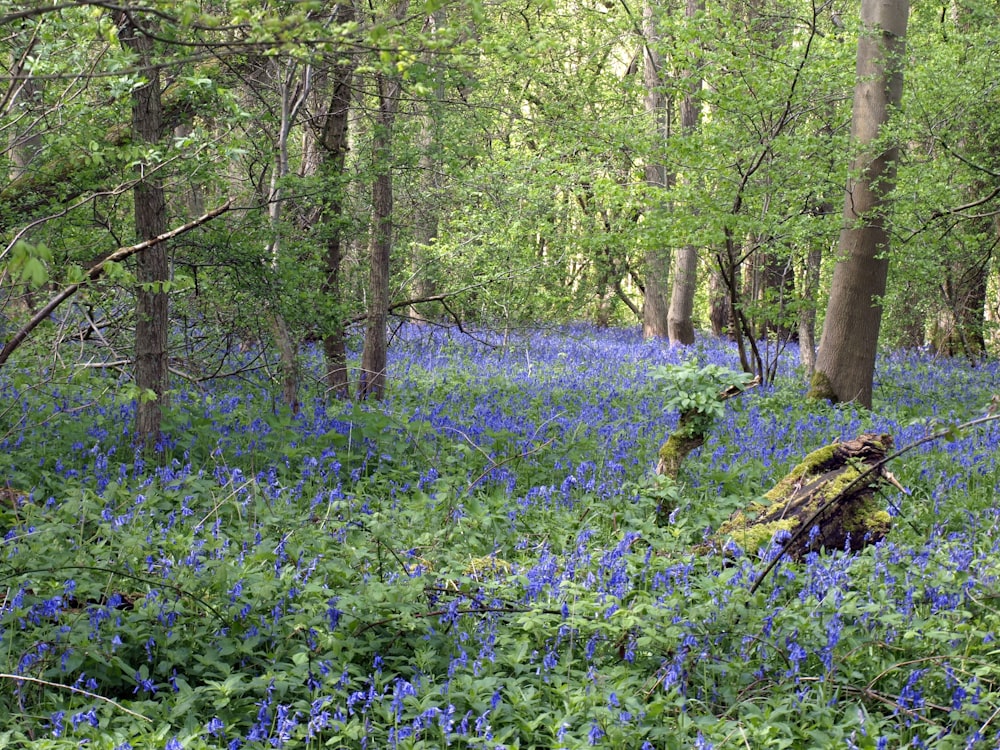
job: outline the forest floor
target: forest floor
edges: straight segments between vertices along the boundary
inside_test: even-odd
[[[704,445],[688,457],[676,481],[654,476],[658,447],[676,425],[652,369],[685,361],[736,367],[734,347],[711,339],[684,350],[642,340],[636,330],[601,330],[580,326],[475,338],[450,329],[405,328],[392,340],[388,398],[381,404],[327,403],[307,395],[298,416],[275,411],[269,382],[246,379],[174,387],[164,440],[152,460],[134,454],[128,436],[135,404],[115,397],[116,382],[94,375],[40,383],[27,373],[2,380],[0,532],[0,746],[119,748],[497,748],[996,747],[1000,738],[1000,542],[998,505],[1000,428],[994,422],[926,442],[889,466],[906,493],[890,487],[879,496],[893,523],[885,539],[854,554],[834,549],[771,565],[776,547],[698,553],[711,531],[758,499],[811,449],[867,433],[890,434],[898,448],[984,414],[1000,385],[1000,366],[934,358],[926,353],[885,353],[878,362],[873,411],[807,402],[794,348],[768,353],[778,361],[776,382],[730,400]],[[318,395],[319,356],[306,352],[313,385]]]

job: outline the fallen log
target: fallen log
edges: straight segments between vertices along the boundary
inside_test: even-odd
[[[877,498],[878,491],[886,484],[900,486],[883,465],[893,446],[892,436],[885,434],[864,434],[852,440],[840,441],[813,451],[763,496],[763,502],[754,502],[721,525],[712,538],[712,547],[722,548],[732,541],[748,554],[754,554],[773,541],[785,556],[799,560],[811,551],[843,549],[857,551],[884,538],[891,526],[891,518]]]

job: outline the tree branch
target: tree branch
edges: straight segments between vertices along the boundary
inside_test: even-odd
[[[67,286],[50,299],[48,303],[41,309],[8,341],[0,352],[0,368],[4,365],[11,355],[24,341],[33,330],[64,302],[77,292],[85,281],[94,281],[102,276],[108,263],[119,262],[133,255],[148,249],[160,243],[182,235],[195,228],[210,221],[228,210],[232,203],[228,199],[225,204],[212,210],[188,223],[155,237],[132,246],[120,248],[104,258],[87,272],[84,282],[74,283]]]

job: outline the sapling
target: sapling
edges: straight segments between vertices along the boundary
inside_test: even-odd
[[[659,366],[650,372],[653,379],[662,382],[665,396],[664,407],[680,412],[678,425],[659,450],[658,473],[675,479],[686,456],[704,443],[711,429],[724,412],[724,400],[743,392],[755,382],[755,378],[747,373],[734,371],[719,365],[708,365],[700,366],[694,361],[688,361],[677,365]]]

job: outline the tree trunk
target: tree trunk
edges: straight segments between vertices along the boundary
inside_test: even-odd
[[[694,298],[696,290],[698,257],[696,249],[690,244],[678,250],[674,270],[674,279],[668,315],[668,333],[671,345],[689,345],[694,343],[695,337],[693,321]]]
[[[932,339],[937,354],[947,356],[965,355],[972,362],[979,361],[985,350],[985,310],[989,264],[987,257],[986,262],[976,260],[953,262],[945,271],[946,278],[942,285],[942,292],[948,307],[938,314]]]
[[[311,69],[303,69],[296,60],[286,60],[282,69],[279,62],[275,60],[275,77],[278,81],[280,114],[279,130],[277,137],[275,163],[272,168],[267,200],[271,230],[271,239],[267,249],[273,268],[277,267],[281,251],[282,233],[282,214],[284,198],[283,181],[290,173],[290,163],[288,141],[299,112],[309,94],[311,85]],[[282,401],[293,413],[297,413],[299,408],[298,394],[300,377],[297,343],[274,299],[265,301],[270,327],[279,351],[282,385]]]
[[[709,276],[709,317],[713,335],[719,337],[730,333],[730,315],[729,298],[725,283],[720,270],[714,267]]]
[[[42,103],[43,86],[41,82],[31,76],[25,66],[35,47],[36,38],[25,39],[21,48],[21,34],[15,31],[14,35],[18,43],[11,73],[15,76],[29,75],[19,83],[13,81],[9,103],[9,111],[18,113],[11,125],[8,154],[10,158],[9,180],[13,182],[26,175],[42,146],[42,138],[39,125],[44,114]],[[4,301],[0,307],[13,300],[20,285],[15,284],[5,269],[0,275],[0,287]],[[20,299],[28,311],[34,312],[34,295],[30,285],[26,285]],[[29,240],[31,236],[30,230],[19,235],[22,239]],[[10,289],[5,288],[10,281]]]
[[[853,162],[844,207],[844,225],[840,237],[838,262],[835,266],[822,337],[809,396],[839,402],[854,401],[871,408],[874,371],[882,309],[880,299],[885,291],[888,263],[889,240],[886,222],[896,170],[897,148],[892,145],[876,154],[871,153],[891,112],[901,102],[904,40],[908,18],[909,0],[863,0],[861,9],[862,33],[858,42],[857,73],[853,107],[852,140],[860,150]]]
[[[695,337],[693,321],[694,298],[696,290],[698,256],[697,249],[691,245],[687,245],[678,251],[675,261],[673,285],[668,313],[668,333],[671,345],[688,345],[694,343]],[[687,82],[687,89],[680,108],[681,129],[684,134],[691,134],[698,126],[700,101],[695,97],[702,85],[702,78],[697,69],[701,66],[699,61],[692,71],[686,71],[681,75]],[[691,19],[704,9],[704,0],[687,0],[684,17]]]
[[[358,397],[381,399],[384,393],[387,356],[387,332],[389,300],[390,259],[392,244],[393,185],[392,180],[392,132],[400,94],[400,81],[378,72],[376,78],[379,106],[372,147],[375,174],[372,195],[372,228],[370,244],[370,267],[367,321],[362,357]]]
[[[822,247],[814,241],[808,249],[803,270],[800,276],[800,305],[798,317],[798,325],[800,356],[800,362],[806,374],[807,379],[811,379],[815,370],[816,353],[815,349],[816,301],[819,288],[822,257]]]
[[[319,164],[318,168],[322,181],[324,195],[318,220],[325,245],[323,295],[333,301],[333,313],[330,320],[325,322],[323,344],[326,362],[325,383],[330,393],[338,398],[349,398],[350,392],[347,365],[345,319],[342,303],[341,275],[343,254],[343,220],[344,200],[348,182],[345,167],[348,149],[349,119],[355,63],[349,59],[345,62],[333,64],[329,81],[329,105],[311,121],[315,122]],[[354,18],[353,6],[347,3],[335,5],[335,23],[349,24]]]
[[[9,138],[9,153],[11,164],[9,179],[15,181],[25,174],[43,144],[37,121],[41,114],[39,104],[43,89],[39,81],[29,77],[22,82],[15,95],[11,97],[10,109],[19,113],[18,118],[14,123]],[[24,71],[18,66],[13,70],[13,75],[24,75]]]
[[[654,142],[668,139],[670,134],[670,112],[662,78],[662,58],[657,48],[660,41],[656,9],[651,0],[646,1],[643,12],[645,108],[646,112],[653,124],[655,135]],[[666,248],[652,245],[645,251],[645,277],[642,314],[643,338],[668,338],[668,305],[666,295],[669,271],[669,254]],[[670,210],[660,196],[670,185],[671,179],[664,164],[651,162],[645,166],[645,179],[651,195],[656,196],[651,211]]]
[[[137,256],[137,290],[135,342],[135,382],[140,392],[136,410],[135,442],[147,450],[153,448],[160,436],[162,417],[167,392],[168,366],[167,336],[169,321],[169,304],[164,285],[170,278],[168,247],[166,242],[155,245]],[[163,121],[159,69],[152,65],[153,40],[133,25],[132,15],[118,11],[116,18],[121,44],[136,54],[145,83],[134,88],[132,94],[132,131],[137,143],[157,144],[163,135]],[[167,218],[165,193],[155,164],[141,164],[136,167],[138,180],[133,190],[136,237],[140,240],[151,239],[167,231]]]

